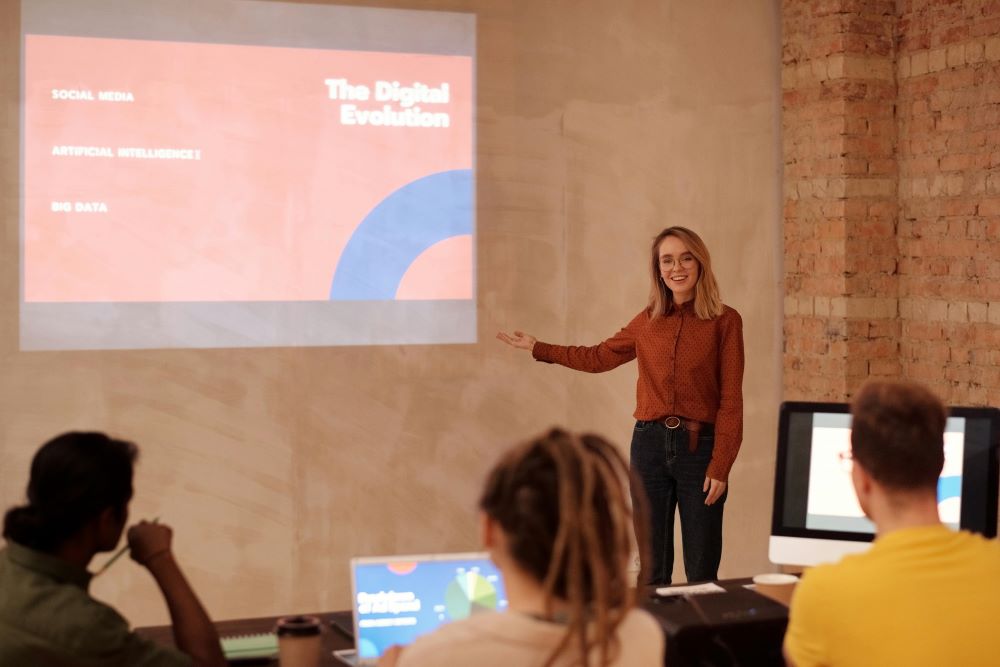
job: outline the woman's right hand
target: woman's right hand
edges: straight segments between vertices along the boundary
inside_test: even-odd
[[[500,340],[515,348],[531,351],[538,340],[534,337],[519,331],[514,331],[513,336],[503,332],[498,332],[496,337]]]

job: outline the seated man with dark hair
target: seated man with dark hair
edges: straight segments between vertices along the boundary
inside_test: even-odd
[[[925,387],[913,383],[876,381],[866,384],[852,401],[852,479],[861,508],[877,527],[876,541],[868,552],[844,558],[840,563],[813,568],[805,573],[793,597],[785,643],[786,661],[796,667],[866,665],[998,665],[997,650],[992,641],[1000,611],[1000,543],[970,533],[950,530],[938,520],[937,485],[944,461],[943,445],[947,414],[944,404]]]
[[[175,666],[220,667],[226,665],[216,630],[172,556],[170,527],[142,521],[127,532],[131,558],[148,569],[158,584],[170,609],[177,651],[138,637],[115,610],[88,595],[90,577],[87,567],[95,554],[115,549],[127,522],[137,448],[132,443],[112,439],[102,433],[66,433],[44,444],[33,459],[27,492],[28,504],[7,511],[2,532],[8,547],[0,552],[0,665],[24,667],[171,667]]]

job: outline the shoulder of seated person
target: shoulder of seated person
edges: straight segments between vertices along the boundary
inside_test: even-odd
[[[655,619],[651,614],[641,607],[636,606],[629,609],[625,614],[622,619],[621,625],[635,625],[639,626],[648,624],[649,622],[656,623]]]
[[[806,569],[800,576],[795,595],[800,597],[805,596],[820,598],[828,597],[837,598],[849,597],[861,590],[873,591],[871,585],[880,580],[885,570],[883,566],[872,559],[870,552],[846,555],[839,562],[817,565]]]
[[[114,653],[122,648],[131,631],[128,623],[115,609],[88,596],[86,599],[73,600],[67,604],[65,600],[58,601],[49,611],[52,621],[59,620],[49,626],[58,633],[59,642],[67,650],[76,655],[92,655],[98,650],[102,655]]]
[[[632,609],[627,613],[619,627],[619,631],[633,632],[641,634],[647,634],[660,636],[663,632],[661,625],[652,614],[643,609],[637,607]]]
[[[443,654],[457,659],[466,651],[481,647],[481,638],[465,625],[476,618],[473,617],[465,620],[446,624],[432,633],[421,636],[410,645],[405,647],[399,660],[398,667],[420,667],[424,665],[438,665]]]

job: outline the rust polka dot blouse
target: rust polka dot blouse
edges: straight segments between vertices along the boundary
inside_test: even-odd
[[[637,403],[634,415],[637,420],[653,420],[672,415],[714,424],[715,440],[712,460],[706,473],[710,478],[726,481],[742,441],[743,413],[742,383],[744,368],[744,352],[741,315],[734,309],[725,305],[723,314],[713,319],[703,321],[695,315],[692,300],[653,320],[645,308],[614,336],[595,346],[565,346],[536,342],[531,354],[539,361],[558,364],[577,370],[597,373],[611,370],[634,359],[638,359]]]

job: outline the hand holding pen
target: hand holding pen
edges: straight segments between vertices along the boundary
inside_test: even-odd
[[[131,558],[136,562],[148,568],[151,562],[161,556],[171,553],[172,529],[168,526],[161,524],[156,520],[149,522],[144,520],[128,529],[127,538]]]
[[[151,522],[143,520],[127,530],[127,543],[96,574],[102,573],[128,550],[132,559],[147,569],[159,587],[167,603],[171,618],[175,645],[183,652],[193,657],[195,664],[221,667],[226,664],[218,634],[207,613],[183,574],[172,553],[172,529],[155,519]]]
[[[101,575],[127,551],[131,551],[131,557],[137,562],[145,566],[155,557],[170,552],[172,530],[167,526],[159,524],[159,516],[150,522],[143,520],[128,530],[127,542],[101,567],[92,575],[95,577]]]

